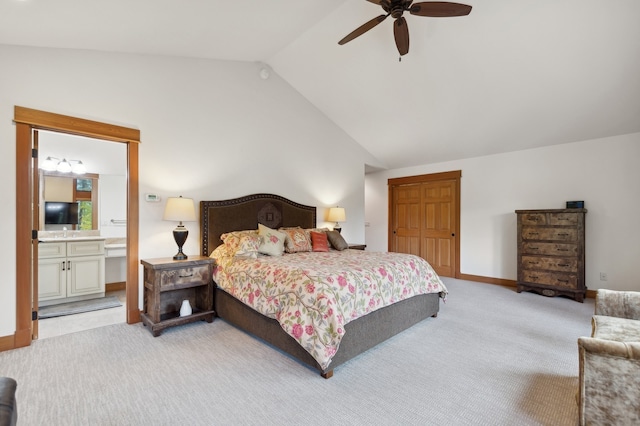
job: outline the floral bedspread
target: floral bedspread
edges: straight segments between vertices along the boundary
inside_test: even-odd
[[[417,256],[387,252],[370,252],[358,250],[323,252],[306,252],[273,256],[261,256],[256,259],[247,258],[217,259],[213,277],[218,286],[265,316],[276,319],[287,333],[296,339],[316,360],[323,369],[327,368],[338,348],[345,331],[345,324],[377,309],[419,294],[430,293],[439,293],[442,298],[446,297],[447,289],[429,263]]]

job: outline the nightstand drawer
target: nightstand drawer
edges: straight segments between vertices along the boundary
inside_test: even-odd
[[[208,284],[212,279],[209,265],[200,265],[188,267],[161,271],[160,284],[160,292]]]

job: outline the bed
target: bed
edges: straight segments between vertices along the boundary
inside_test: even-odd
[[[443,284],[438,290],[430,293],[413,295],[383,307],[376,307],[353,320],[346,320],[335,351],[331,353],[328,361],[302,345],[294,336],[301,337],[293,333],[287,333],[278,319],[264,315],[230,294],[235,291],[226,291],[216,285],[214,301],[216,315],[238,328],[276,347],[303,363],[319,371],[324,378],[331,378],[335,368],[391,337],[427,318],[437,316],[440,298],[446,296],[446,289]],[[270,229],[294,228],[317,229],[316,207],[299,204],[278,195],[266,194],[254,194],[234,199],[217,201],[201,201],[200,210],[202,255],[210,256],[222,244],[221,237],[233,231],[256,230],[259,224]],[[375,256],[371,253],[347,249],[339,254],[332,250],[326,253],[317,253],[318,256],[327,256],[325,263],[336,262],[335,256],[343,256],[350,261],[364,264],[373,260],[362,256]],[[311,260],[311,253],[300,253],[300,258],[306,257]],[[296,255],[285,255],[281,257],[293,261]],[[406,256],[401,254],[386,253],[390,256]],[[434,281],[441,283],[436,274]],[[264,261],[276,261],[269,259],[266,255]],[[413,267],[415,263],[406,261]],[[224,267],[216,264],[216,269]]]

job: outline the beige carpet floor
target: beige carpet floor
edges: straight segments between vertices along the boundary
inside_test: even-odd
[[[164,331],[156,339],[141,325],[118,324],[36,341],[29,347],[0,353],[0,374],[18,379],[19,425],[401,425],[575,425],[577,421],[576,391],[578,366],[577,337],[589,334],[593,299],[582,304],[565,298],[548,298],[530,293],[517,294],[513,289],[446,278],[450,294],[438,317],[428,319],[338,368],[331,380],[322,379],[316,372],[220,320],[197,323]]]

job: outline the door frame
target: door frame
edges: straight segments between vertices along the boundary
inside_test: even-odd
[[[392,250],[393,226],[393,187],[410,184],[414,184],[447,180],[454,180],[456,183],[456,205],[454,213],[456,222],[455,227],[455,259],[454,278],[461,278],[460,267],[460,219],[461,209],[460,205],[461,193],[461,178],[462,174],[461,170],[436,173],[388,179],[388,251]]]
[[[33,280],[37,280],[37,259],[32,254],[34,244],[37,253],[38,238],[33,238],[32,209],[32,194],[34,189],[32,152],[33,142],[32,136],[34,130],[45,130],[88,137],[127,145],[127,224],[126,249],[127,253],[126,292],[126,323],[131,324],[140,322],[138,263],[139,194],[138,149],[140,141],[140,130],[32,109],[19,106],[14,106],[14,121],[16,125],[16,315],[16,329],[14,337],[13,348],[29,346],[33,337],[32,300]]]

